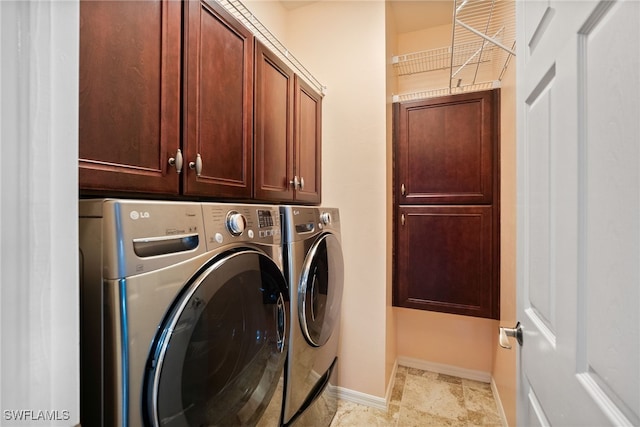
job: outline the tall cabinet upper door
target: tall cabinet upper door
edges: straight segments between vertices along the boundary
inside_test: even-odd
[[[81,1],[80,6],[79,130],[79,182],[81,190],[141,191],[155,193],[179,193],[179,176],[168,164],[168,159],[174,156],[179,146],[180,98],[181,3],[173,1],[150,1]]]
[[[253,55],[253,36],[250,31],[215,2],[211,1],[186,1],[185,38],[184,134],[183,138],[185,170],[184,193],[188,195],[197,195],[236,198],[250,198],[252,193]]]
[[[321,130],[322,100],[321,96],[296,74],[295,79],[294,141],[296,170],[295,175],[299,180],[294,200],[306,203],[320,203],[321,199]]]
[[[292,200],[294,191],[293,142],[294,73],[276,56],[260,43],[256,41],[255,88],[255,94],[254,113],[255,117],[254,132],[255,158],[255,197],[260,200],[281,201]]]
[[[492,110],[498,98],[494,90],[404,103],[400,104],[398,127],[399,142],[398,149],[399,174],[396,191],[398,204],[487,204],[492,202],[494,179],[494,150],[497,128]]]

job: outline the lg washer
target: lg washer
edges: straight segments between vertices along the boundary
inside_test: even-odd
[[[89,426],[132,426],[277,425],[281,418],[284,365],[288,348],[287,329],[289,313],[288,293],[282,267],[280,218],[277,207],[254,205],[102,199],[80,201],[81,318],[81,424]]]
[[[337,355],[344,276],[343,254],[341,249],[340,218],[338,209],[300,206],[281,206],[281,212],[284,234],[283,242],[285,266],[285,273],[289,286],[291,309],[290,343],[285,376],[285,400],[283,414],[284,425],[298,425],[329,426],[337,410]]]

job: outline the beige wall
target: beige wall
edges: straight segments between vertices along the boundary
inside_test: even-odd
[[[500,325],[511,327],[516,324],[516,116],[515,59],[512,60],[502,80],[501,99],[501,295],[500,300],[501,306]],[[515,406],[516,392],[516,349],[506,350],[497,345],[497,333],[494,337],[494,363],[492,371],[506,417],[510,426],[515,426],[516,422]]]
[[[386,237],[387,245],[387,291],[386,296],[387,346],[385,382],[389,386],[397,358],[397,331],[395,311],[392,305],[392,293],[393,289],[392,274],[392,262],[393,248],[391,243],[393,239],[393,153],[393,131],[392,96],[398,93],[397,80],[394,76],[391,59],[394,55],[397,44],[397,37],[395,25],[392,15],[390,2],[386,2],[386,28],[385,32],[386,40],[386,106],[386,169],[387,191],[386,205],[387,223]]]
[[[257,1],[245,3],[263,23],[276,26],[272,31],[321,83],[327,86],[327,93],[323,101],[323,145],[322,158],[323,172],[323,205],[340,207],[342,223],[342,239],[345,264],[345,286],[343,300],[341,337],[339,353],[339,386],[377,397],[385,397],[390,358],[395,358],[392,334],[388,334],[388,280],[389,276],[387,238],[388,210],[386,170],[388,166],[386,116],[385,2],[379,1],[317,2],[286,12],[285,24],[278,15],[282,13],[282,7],[272,2]]]

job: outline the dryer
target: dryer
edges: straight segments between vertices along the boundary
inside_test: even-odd
[[[284,365],[288,349],[287,328],[289,312],[288,293],[282,268],[281,233],[278,207],[205,203],[102,199],[80,201],[81,318],[81,424],[90,426],[123,426],[277,425],[281,418]]]
[[[285,274],[289,287],[291,308],[290,341],[285,377],[285,399],[283,411],[283,424],[288,425],[298,425],[329,426],[337,408],[337,353],[339,336],[340,316],[344,279],[344,269],[340,230],[339,209],[299,206],[281,206]]]

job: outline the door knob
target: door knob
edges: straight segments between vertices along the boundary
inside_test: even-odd
[[[522,327],[519,321],[514,328],[499,327],[499,345],[503,348],[507,349],[511,349],[512,347],[510,344],[508,337],[512,337],[516,339],[519,345],[522,346],[523,342],[523,336]]]

